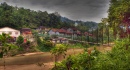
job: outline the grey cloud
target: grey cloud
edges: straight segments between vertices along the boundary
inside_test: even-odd
[[[107,16],[107,12],[109,5],[109,1],[111,0],[3,0],[12,5],[22,6],[21,7],[29,8],[35,10],[40,10],[44,11],[46,10],[50,12],[55,12],[55,11],[59,12],[62,16],[68,17],[68,18],[76,20],[93,21],[99,22],[101,19],[102,18],[106,17]]]

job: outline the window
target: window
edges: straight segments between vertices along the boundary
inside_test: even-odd
[[[9,32],[10,36],[12,33],[13,32]]]
[[[19,32],[15,32],[16,36],[18,33]]]

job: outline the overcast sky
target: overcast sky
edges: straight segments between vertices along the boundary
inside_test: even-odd
[[[111,0],[0,0],[0,2],[4,2],[4,1],[11,5],[21,7],[28,8],[34,10],[48,11],[50,13],[55,12],[59,12],[61,16],[63,16],[71,19],[76,20],[91,21],[100,22],[101,18],[107,17],[107,11],[109,7],[109,1]]]

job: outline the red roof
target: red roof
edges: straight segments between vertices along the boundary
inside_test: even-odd
[[[66,30],[64,29],[59,29],[59,31],[58,29],[59,33],[66,33]]]
[[[60,30],[58,29],[51,29],[52,31],[57,32]]]
[[[72,34],[72,32],[68,31],[67,30],[66,34]]]

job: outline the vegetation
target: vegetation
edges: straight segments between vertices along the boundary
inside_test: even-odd
[[[21,36],[19,36],[16,42],[19,46],[24,43],[24,38]]]
[[[129,41],[128,39],[120,39],[115,41],[115,45],[112,50],[104,53],[101,53],[95,49],[93,50],[84,51],[84,53],[76,55],[73,55],[69,57],[65,60],[61,62],[57,63],[56,64],[57,68],[56,70],[117,70],[115,69],[120,70],[126,70],[130,69],[129,64],[130,58],[129,60],[130,55],[130,51],[129,53],[130,47],[129,49],[130,45],[128,45]],[[55,70],[54,67],[52,70]],[[126,47],[127,46],[129,47]]]
[[[41,12],[43,11],[36,11],[28,9],[26,9],[22,7],[18,8],[17,6],[15,7],[9,5],[5,2],[4,2],[0,4],[0,16],[1,14],[0,19],[0,27],[4,27],[6,26],[14,28],[19,29],[26,27],[31,28],[36,28],[40,26],[44,26],[52,28],[70,27],[74,27],[74,24],[76,22],[67,18],[63,18],[58,12],[50,13],[50,15],[47,11]],[[79,30],[85,31],[92,27],[92,26],[96,26],[97,24],[94,22],[89,22],[75,21],[79,23],[77,27],[79,28]]]
[[[45,39],[45,40],[42,38],[38,37],[37,39],[38,49],[41,51],[45,51],[43,52],[50,51],[54,46],[54,44],[50,41]]]
[[[56,45],[51,51],[52,55],[53,54],[55,58],[55,63],[56,63],[59,56],[62,55],[63,55],[64,59],[66,55],[65,52],[67,51],[67,47],[62,44],[56,44]],[[57,66],[55,65],[56,68],[54,69],[57,69]]]
[[[114,35],[119,34],[120,34],[122,38],[125,34],[126,36],[128,32],[126,34],[120,27],[122,26],[128,28],[129,26],[129,18],[130,14],[129,16],[130,12],[130,6],[129,8],[130,4],[130,1],[128,0],[111,0],[110,3],[111,1],[110,6],[108,12],[108,21],[110,25],[110,26],[113,30],[114,31]]]
[[[11,41],[11,37],[7,34],[3,33],[4,34],[0,35],[0,43],[1,49],[0,54],[0,58],[3,58],[4,55],[8,56],[7,55],[10,50],[17,49],[18,47],[14,44],[10,43],[13,41]]]

